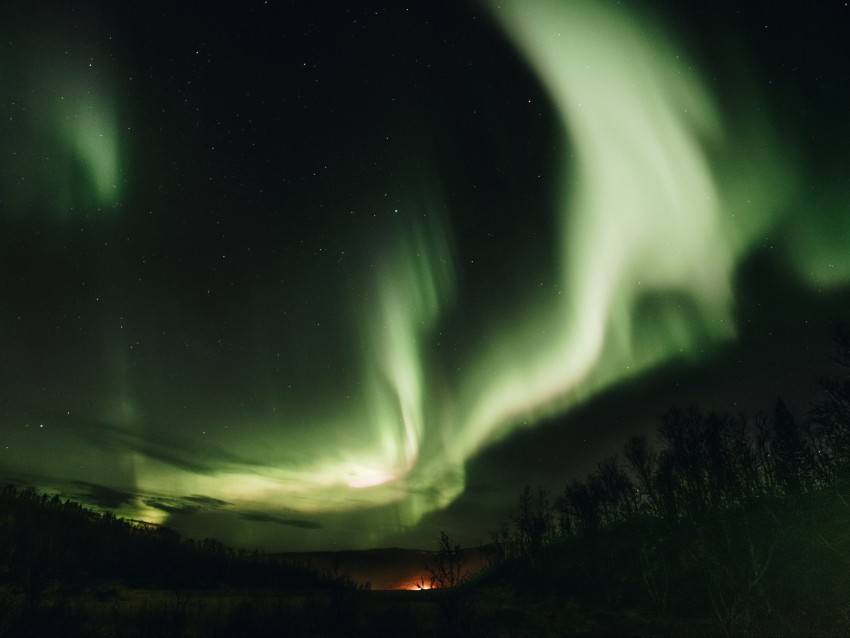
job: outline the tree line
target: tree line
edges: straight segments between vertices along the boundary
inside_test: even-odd
[[[117,517],[111,512],[98,513],[70,500],[37,492],[33,489],[8,485],[0,489],[0,586],[11,586],[22,590],[29,604],[36,604],[44,591],[53,584],[81,586],[104,580],[117,580],[144,586],[163,587],[179,587],[209,583],[249,586],[320,587],[342,585],[342,581],[318,573],[305,566],[282,564],[255,551],[235,550],[213,539],[196,540],[183,537],[171,528]]]
[[[745,414],[702,413],[696,406],[669,409],[657,430],[658,446],[652,446],[646,435],[635,435],[623,446],[622,459],[617,455],[606,458],[586,478],[573,480],[555,498],[541,486],[534,490],[528,485],[522,490],[509,523],[490,535],[494,546],[501,557],[521,555],[532,557],[543,547],[564,538],[590,532],[640,518],[656,519],[672,527],[700,521],[717,512],[746,506],[760,500],[775,499],[815,491],[850,479],[850,329],[837,325],[833,339],[836,352],[832,358],[842,372],[819,379],[820,397],[801,422],[797,420],[781,398],[777,400],[770,414],[761,413],[751,417]]]
[[[621,454],[604,459],[586,478],[571,480],[559,494],[526,485],[521,492],[509,520],[493,533],[485,552],[485,564],[493,568],[504,562],[525,564],[529,587],[548,586],[613,609],[628,605],[679,615],[709,611],[724,632],[753,629],[783,630],[783,626],[765,627],[767,617],[776,617],[777,608],[796,607],[804,595],[794,587],[807,587],[809,604],[819,607],[836,597],[833,591],[850,564],[850,505],[846,496],[850,478],[850,329],[837,325],[832,336],[837,373],[819,379],[817,400],[799,420],[780,398],[769,413],[754,415],[704,412],[694,406],[670,409],[661,419],[654,445],[645,435],[634,436],[625,443]]]

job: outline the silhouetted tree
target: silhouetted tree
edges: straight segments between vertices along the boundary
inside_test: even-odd
[[[832,478],[850,479],[850,329],[844,324],[835,324],[833,331],[833,339],[834,352],[831,358],[839,367],[839,372],[831,376],[823,377],[818,381],[821,391],[821,399],[810,411],[811,427],[811,439],[815,440],[819,467],[828,480]]]
[[[702,518],[708,510],[710,492],[705,461],[707,453],[702,426],[702,418],[695,406],[690,406],[685,410],[674,408],[666,413],[659,428],[659,435],[666,446],[661,456],[659,469],[665,472],[664,480],[668,491],[668,506],[674,503],[678,516],[694,520]]]
[[[800,492],[804,485],[804,480],[807,474],[806,468],[809,464],[807,451],[803,438],[802,433],[790,411],[782,400],[778,399],[775,406],[774,415],[774,435],[771,444],[771,453],[776,481],[779,487],[787,494],[795,494]]]
[[[577,529],[583,533],[593,532],[599,529],[602,523],[601,511],[602,488],[595,474],[591,474],[586,482],[575,480],[570,483],[566,489],[565,495],[572,509]]]
[[[418,585],[420,589],[442,589],[456,587],[468,581],[470,577],[469,571],[464,569],[464,557],[460,545],[453,543],[445,531],[441,531],[438,550],[431,565],[426,566],[430,576],[430,582],[426,584],[422,579]]]
[[[512,536],[508,523],[503,523],[498,529],[490,532],[490,543],[486,552],[486,563],[492,566],[500,563],[512,557],[516,556],[516,544]]]
[[[577,531],[576,525],[570,503],[565,491],[556,498],[553,504],[553,512],[555,531],[556,537],[562,540],[574,535]]]
[[[784,633],[780,608],[811,608],[832,591],[833,585],[821,581],[821,572],[837,573],[850,563],[850,544],[838,502],[850,509],[841,490],[820,489],[850,478],[850,330],[841,327],[834,336],[839,373],[820,381],[821,397],[803,427],[780,398],[770,413],[752,416],[701,412],[694,406],[672,409],[663,416],[654,449],[645,436],[633,436],[624,447],[625,467],[614,456],[604,460],[583,480],[572,480],[551,507],[543,489],[535,493],[527,485],[521,493],[513,517],[519,547],[525,555],[537,553],[544,558],[535,565],[535,579],[556,583],[597,607],[603,601],[612,611],[637,598],[654,611],[699,609],[715,618],[716,628],[726,634],[757,632]],[[547,529],[562,541],[548,548]]]
[[[638,504],[635,487],[628,475],[620,465],[616,456],[612,456],[599,463],[596,471],[591,477],[591,482],[599,492],[599,508],[603,523],[608,524],[629,519],[636,515],[638,510]]]
[[[650,449],[647,437],[643,435],[636,435],[631,438],[624,447],[624,455],[637,479],[636,491],[637,495],[637,506],[640,513],[658,514],[661,508],[658,502],[658,497],[655,484],[655,473],[657,466],[657,453]]]
[[[554,510],[549,500],[548,492],[540,485],[534,493],[530,486],[526,485],[520,495],[514,517],[514,522],[517,532],[518,544],[521,552],[533,561],[544,545],[551,541],[555,537],[554,522]]]

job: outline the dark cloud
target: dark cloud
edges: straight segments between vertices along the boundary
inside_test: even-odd
[[[12,485],[21,488],[31,488],[41,492],[52,494],[57,492],[59,496],[90,506],[106,509],[117,509],[126,504],[131,504],[138,496],[135,492],[116,488],[92,482],[75,480],[69,481],[52,475],[40,473],[5,473],[0,475],[0,484]]]
[[[271,523],[304,529],[321,529],[323,526],[318,522],[299,519],[282,518],[267,514],[246,512],[239,515],[241,518],[250,522]]]
[[[210,511],[218,511],[232,505],[226,501],[208,496],[195,494],[181,497],[172,497],[159,495],[147,495],[142,501],[149,506],[171,514],[188,515]]]
[[[201,495],[190,495],[192,496],[183,497],[183,500],[192,503],[194,503],[206,509],[220,509],[232,505],[229,502],[212,497]]]
[[[200,506],[189,503],[188,505],[183,499],[179,499],[158,497],[149,497],[143,499],[143,503],[153,508],[172,514],[188,515],[196,513],[201,509]]]
[[[96,506],[108,509],[116,509],[125,504],[131,503],[135,498],[135,494],[125,491],[119,490],[99,484],[82,481],[76,481],[72,484],[84,490],[83,495],[74,495],[78,498]]]
[[[54,412],[55,422],[70,426],[69,430],[78,438],[106,451],[121,453],[134,452],[149,458],[188,472],[204,475],[212,475],[221,471],[223,467],[243,468],[263,465],[258,459],[234,454],[218,446],[207,443],[199,453],[197,441],[190,440],[175,434],[170,429],[155,423],[144,423],[136,424],[133,431],[106,420],[83,417],[76,417]]]

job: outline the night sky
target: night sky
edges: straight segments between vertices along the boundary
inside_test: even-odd
[[[816,376],[829,373],[829,324],[850,317],[850,9],[846,2],[505,0],[438,2],[245,1],[236,3],[4,2],[0,16],[0,478],[241,547],[287,550],[431,546],[442,528],[465,545],[480,542],[505,518],[524,483],[560,489],[639,432],[652,432],[666,408],[694,401],[707,410],[766,411],[780,395],[802,416],[814,396]]]

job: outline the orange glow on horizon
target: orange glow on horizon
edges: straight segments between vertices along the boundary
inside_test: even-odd
[[[419,591],[428,590],[432,589],[431,583],[422,577],[404,582],[393,588],[398,590]]]

